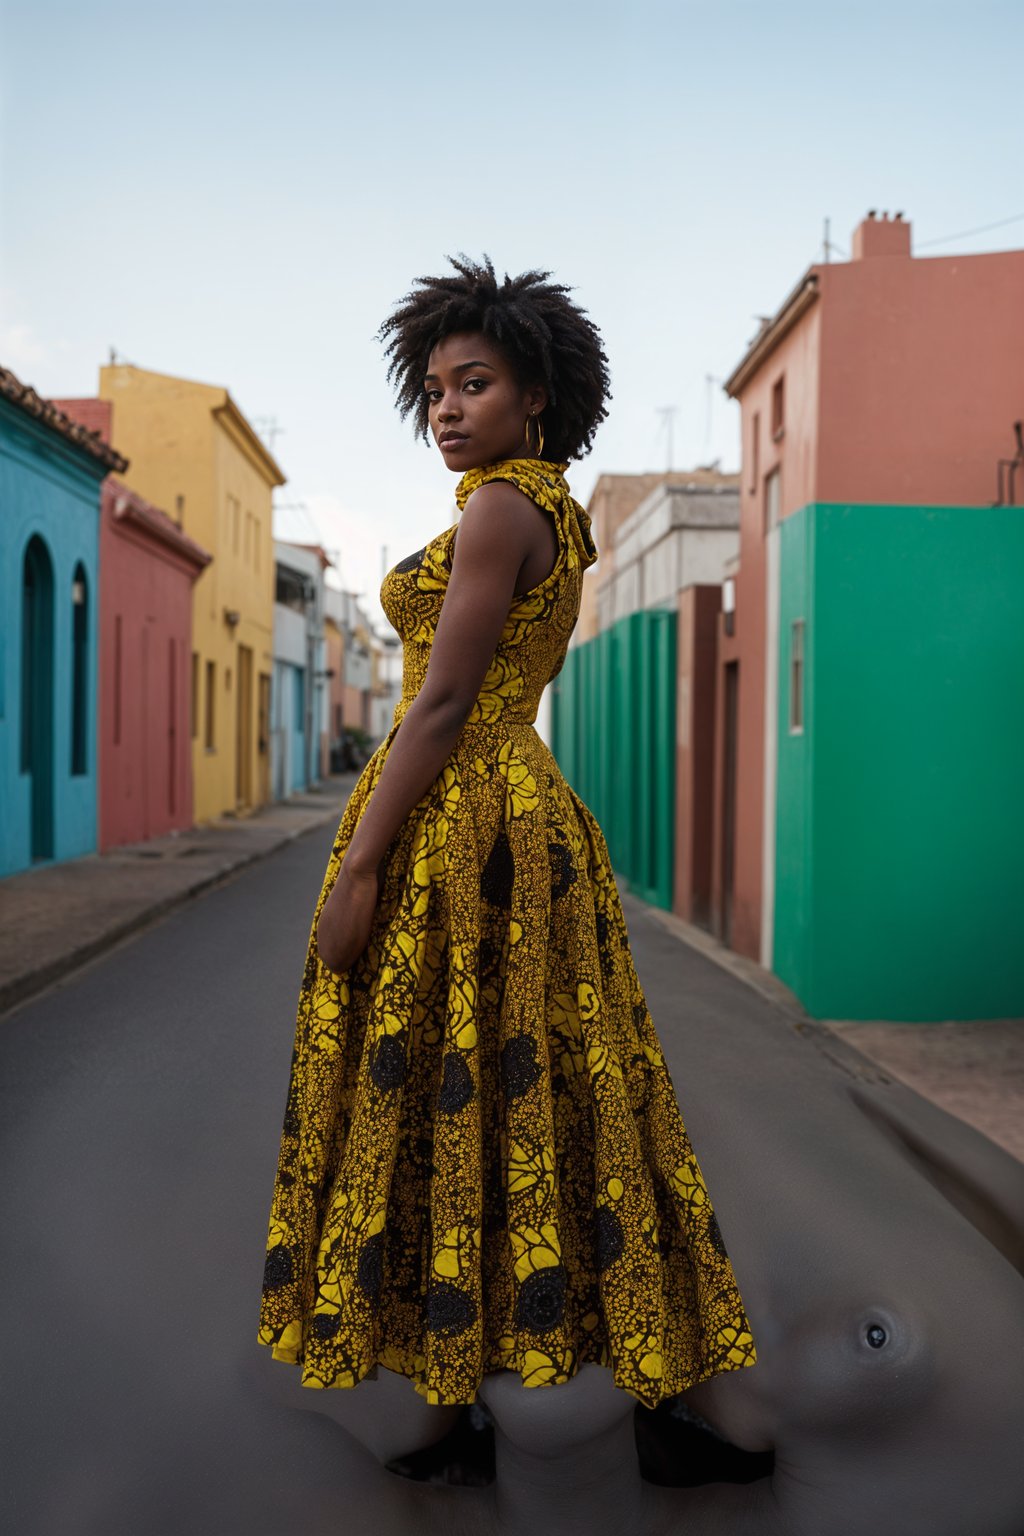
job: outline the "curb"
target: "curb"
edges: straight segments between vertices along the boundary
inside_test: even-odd
[[[230,862],[201,874],[188,885],[116,922],[101,934],[39,967],[0,985],[0,1017],[116,946],[125,939],[139,932],[197,896],[227,881],[245,868],[277,851],[285,845],[338,819],[337,807],[333,805],[317,818],[293,829],[283,830],[274,841],[258,848],[243,851]]]
[[[858,1081],[879,1084],[895,1083],[901,1081],[806,1011],[796,995],[777,977],[756,962],[729,949],[711,934],[668,911],[648,904],[633,896],[635,902],[673,936],[747,986],[784,1018],[789,1027],[812,1042],[838,1067]]]

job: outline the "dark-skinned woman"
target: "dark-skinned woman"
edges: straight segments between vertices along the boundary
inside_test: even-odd
[[[565,483],[569,461],[584,456],[606,411],[608,364],[593,322],[544,271],[498,280],[491,264],[461,259],[449,275],[420,279],[381,327],[400,407],[456,475],[460,518],[387,572],[380,599],[403,644],[403,687],[392,725],[347,801],[313,917],[270,1220],[259,1335],[275,1359],[300,1366],[302,1387],[354,1387],[370,1376],[366,1438],[383,1452],[391,1409],[378,1413],[384,1381],[446,1409],[473,1402],[487,1373],[516,1372],[524,1388],[556,1388],[582,1369],[611,1371],[615,1387],[650,1406],[716,1374],[754,1365],[756,1349],[723,1236],[683,1120],[636,970],[603,833],[534,728],[541,692],[562,666],[580,607],[583,573],[597,558],[588,516]]]

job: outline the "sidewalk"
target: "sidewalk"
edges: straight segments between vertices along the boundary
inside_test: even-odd
[[[205,826],[77,859],[41,866],[0,880],[0,1015],[177,906],[295,838],[326,823],[337,822],[358,774],[346,773],[328,778],[323,784],[240,817],[226,816]]]
[[[841,1066],[862,1057],[969,1124],[1024,1162],[1024,1018],[914,1023],[814,1019],[806,1013],[796,996],[775,976],[756,963],[724,947],[712,935],[661,909],[644,907],[671,933],[741,980],[786,1015],[792,1027],[809,1038]]]
[[[0,881],[0,1015],[177,906],[304,833],[339,819],[357,774],[334,776],[319,787],[241,818],[224,817],[211,825],[106,853],[41,867]],[[639,904],[672,935],[742,981],[786,1017],[792,1027],[857,1076],[856,1064],[866,1059],[972,1125],[1024,1161],[1024,1020],[992,1020],[923,1024],[815,1020],[783,983],[756,963],[725,948],[710,934],[661,909]],[[636,899],[624,891],[627,904]]]

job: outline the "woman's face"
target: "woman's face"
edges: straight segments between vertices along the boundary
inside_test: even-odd
[[[445,337],[431,352],[424,381],[430,428],[448,467],[460,473],[501,459],[536,456],[526,441],[527,415],[539,416],[548,399],[543,386],[522,386],[502,353],[479,332],[464,332]],[[532,441],[537,442],[536,428],[531,427]]]

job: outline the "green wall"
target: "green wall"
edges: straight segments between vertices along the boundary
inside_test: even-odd
[[[1024,793],[1024,512],[1020,509],[811,504],[781,524],[778,748],[774,969],[818,1018],[928,1021],[1024,1015]],[[789,730],[791,623],[804,618],[804,732]]]
[[[615,873],[625,886],[652,904],[671,909],[674,877],[676,624],[675,610],[651,610],[632,614],[570,651],[552,687],[552,749],[567,780],[598,819],[604,833]]]

